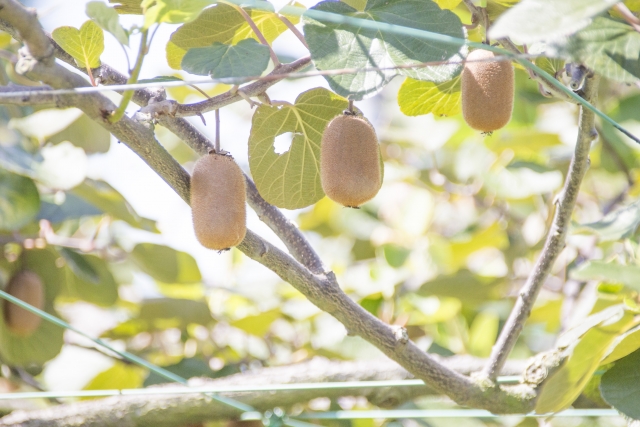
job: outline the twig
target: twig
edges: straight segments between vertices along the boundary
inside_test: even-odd
[[[301,42],[308,50],[310,48],[309,47],[304,36],[295,26],[290,20],[283,15],[279,14],[277,14],[278,18],[286,25]]]
[[[223,0],[221,2],[230,6],[240,13],[256,35],[262,44],[269,48],[270,56],[274,64],[274,67],[277,68],[281,65],[276,54],[264,36],[251,17],[242,7],[234,3]]]
[[[613,8],[617,10],[622,16],[628,24],[629,23],[633,27],[635,31],[640,32],[640,19],[633,14],[623,2],[618,2],[620,3],[615,4]]]
[[[507,321],[492,351],[489,361],[482,374],[492,380],[496,378],[516,342],[525,323],[529,316],[534,303],[557,257],[564,247],[568,228],[579,191],[580,186],[589,164],[589,152],[591,143],[597,135],[595,128],[595,114],[586,108],[581,108],[579,127],[579,132],[573,157],[567,175],[563,189],[559,197],[555,215],[542,251],[531,273],[522,289]],[[597,96],[598,76],[587,77],[583,87],[585,99],[595,103]]]
[[[141,40],[136,62],[129,78],[126,84],[132,84],[137,82],[144,58],[147,52],[148,30],[141,31]],[[109,118],[110,123],[117,123],[124,115],[127,107],[134,94],[134,91],[130,90],[124,92],[120,103],[118,107]],[[89,74],[91,78],[93,74]]]

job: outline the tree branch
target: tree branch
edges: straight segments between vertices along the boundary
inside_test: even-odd
[[[564,247],[569,223],[574,209],[582,180],[589,166],[589,154],[591,143],[597,136],[594,113],[585,108],[581,107],[578,135],[574,155],[571,161],[563,189],[559,196],[555,216],[547,236],[543,249],[531,273],[522,289],[507,321],[492,351],[489,361],[482,374],[491,379],[495,379],[516,342],[529,315],[539,292],[548,276],[551,269],[557,257]],[[586,79],[583,86],[584,98],[590,102],[595,103],[597,96],[598,76],[591,76]]]
[[[372,315],[342,292],[333,273],[315,274],[291,257],[249,230],[245,238],[238,248],[248,256],[266,266],[302,293],[313,303],[339,320],[347,329],[349,333],[359,335],[439,392],[446,394],[460,404],[487,409],[497,413],[525,413],[532,408],[535,392],[530,386],[524,385],[510,387],[481,383],[464,376],[448,368],[421,350],[409,340],[405,329],[388,325]],[[189,201],[189,176],[184,170],[158,143],[150,130],[138,123],[126,117],[116,123],[109,123],[106,119],[115,106],[105,97],[99,94],[83,95],[77,97],[78,107],[129,146],[159,174],[185,201]],[[30,78],[44,82],[54,88],[70,88],[86,86],[86,81],[80,76],[55,63],[50,64],[39,62],[28,53],[23,51],[16,69]],[[11,24],[14,10],[23,8],[13,0],[0,0],[5,6],[0,12],[0,18]],[[18,28],[21,37],[26,37]]]
[[[0,420],[0,426],[31,427],[66,427],[77,426],[108,427],[116,425],[133,427],[137,426],[172,427],[233,418],[238,412],[200,394],[174,394],[170,395],[138,396],[122,396],[64,404],[45,409],[29,411],[16,411]],[[346,362],[316,358],[308,362],[280,367],[262,368],[213,380],[201,378],[190,379],[190,385],[200,387],[259,386],[263,385],[326,382],[402,380],[414,378],[408,372],[389,360]],[[268,410],[277,407],[288,408],[297,403],[305,403],[315,398],[324,397],[334,399],[344,396],[362,396],[378,406],[391,407],[420,396],[438,394],[435,390],[426,386],[374,388],[352,388],[282,391],[275,393],[262,392],[220,393],[223,396],[239,400],[261,410]],[[440,360],[442,364],[464,375],[481,369],[485,360],[467,356],[456,356]],[[517,375],[524,370],[528,362],[523,359],[508,364],[503,371],[503,375]],[[179,390],[185,387],[167,384],[159,387]]]

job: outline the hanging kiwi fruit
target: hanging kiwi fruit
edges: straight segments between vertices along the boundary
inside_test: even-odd
[[[327,126],[323,134],[321,143],[320,166],[321,182],[323,190],[328,197],[336,202],[348,207],[356,208],[373,198],[378,192],[382,184],[382,166],[378,141],[374,128],[364,117],[359,116],[350,108],[341,115],[334,118]]]
[[[205,247],[215,250],[225,250],[242,242],[246,233],[246,184],[244,176],[240,168],[230,155],[221,151],[219,144],[219,115],[216,109],[217,132],[216,137],[216,148],[196,162],[191,179],[191,194],[190,198],[194,228],[197,239]]]
[[[28,270],[23,270],[14,275],[10,280],[6,289],[7,293],[41,310],[44,308],[45,302],[44,286],[42,281],[38,274]],[[5,324],[10,331],[15,334],[24,337],[31,335],[39,326],[42,319],[38,316],[5,299],[3,308]]]
[[[514,70],[510,61],[500,61],[494,60],[495,54],[489,51],[479,49],[471,52],[468,56],[462,72],[461,81],[462,109],[464,119],[470,127],[485,133],[490,133],[503,127],[510,121],[513,108],[514,92]]]

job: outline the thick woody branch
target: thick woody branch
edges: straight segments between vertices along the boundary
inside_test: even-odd
[[[199,424],[203,422],[228,419],[237,417],[238,412],[200,394],[169,394],[152,396],[123,396],[59,405],[46,409],[30,411],[16,411],[0,420],[0,426],[35,427],[66,427],[77,426],[106,427],[116,425],[134,427],[142,426],[169,427]],[[280,367],[263,368],[214,380],[195,378],[190,381],[190,385],[200,387],[262,386],[276,384],[291,384],[325,382],[404,380],[413,378],[413,376],[393,362],[387,360],[348,362],[317,358],[308,362]],[[276,393],[262,392],[224,393],[220,395],[242,401],[262,411],[280,407],[287,409],[297,403],[303,403],[322,397],[333,399],[344,396],[362,396],[378,406],[392,407],[420,396],[436,394],[435,390],[426,386],[374,388],[343,388],[337,389],[281,391]],[[462,374],[467,375],[483,367],[484,360],[466,356],[455,356],[440,360],[442,364]],[[503,375],[517,375],[525,369],[527,360],[518,360],[505,366]],[[159,387],[179,390],[185,387],[172,385]]]
[[[473,380],[454,371],[421,350],[409,340],[405,329],[388,325],[372,315],[351,299],[340,289],[333,273],[315,274],[290,256],[248,230],[245,240],[238,247],[245,254],[266,266],[302,293],[319,308],[331,314],[343,324],[349,333],[361,336],[435,390],[447,395],[460,404],[487,409],[497,413],[526,413],[532,408],[535,391],[526,385],[510,387],[501,387]],[[129,146],[161,176],[185,201],[189,201],[189,176],[184,170],[156,141],[153,132],[140,124],[125,117],[114,125],[105,120],[115,107],[107,98],[97,94],[78,97],[78,107],[112,133],[121,141]],[[74,88],[88,85],[82,77],[56,64],[42,63],[25,52],[17,65],[17,70],[32,79],[44,82],[54,88]],[[0,17],[11,24],[12,10],[5,6]],[[4,4],[10,4],[12,9],[23,8],[19,4],[6,0]]]
[[[497,342],[494,346],[488,363],[482,373],[491,379],[495,379],[515,344],[531,311],[538,294],[549,274],[555,261],[565,245],[567,231],[576,202],[582,180],[589,166],[589,154],[591,143],[597,136],[594,113],[581,106],[578,136],[574,153],[569,168],[563,189],[558,198],[556,212],[541,253],[532,271],[520,292],[515,304]],[[596,101],[597,95],[598,77],[592,76],[586,79],[583,86],[584,98],[592,104]]]

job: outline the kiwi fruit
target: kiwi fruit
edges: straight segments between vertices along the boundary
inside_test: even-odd
[[[334,118],[327,126],[323,134],[321,143],[320,164],[321,183],[323,190],[328,197],[336,202],[348,207],[356,208],[373,198],[379,190],[382,184],[382,167],[377,136],[373,127],[365,118],[348,112]]]
[[[7,293],[39,309],[43,309],[45,303],[44,286],[40,277],[34,272],[27,270],[23,270],[14,275],[9,282],[6,289]],[[17,335],[24,336],[29,336],[37,329],[41,322],[42,318],[28,311],[9,301],[4,300],[4,321],[10,331]]]
[[[490,133],[505,126],[510,120],[513,108],[514,90],[514,70],[510,61],[500,61],[492,60],[496,55],[492,52],[480,49],[471,52],[468,56],[462,72],[461,83],[462,107],[463,116],[467,124],[472,128],[486,133]]]
[[[197,239],[205,247],[215,250],[224,250],[237,245],[244,239],[246,232],[246,184],[244,174],[231,156],[213,152],[202,157],[196,162],[191,179],[191,203],[194,228]]]

